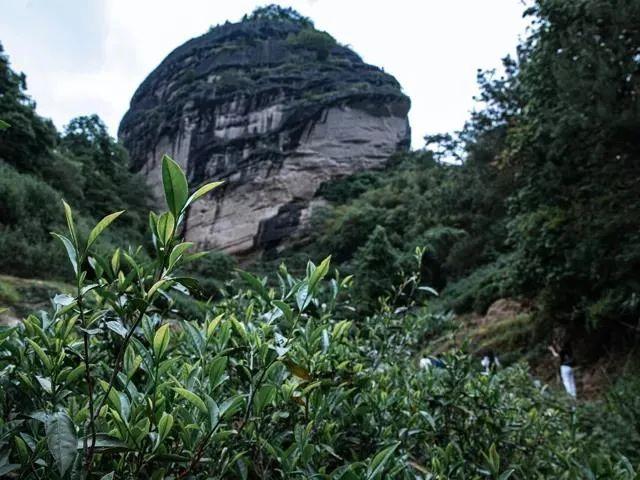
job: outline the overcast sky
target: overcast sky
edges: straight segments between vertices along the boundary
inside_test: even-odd
[[[52,118],[59,129],[75,116],[97,113],[105,122],[113,136],[135,89],[169,52],[189,39],[226,20],[236,21],[256,7],[269,3],[291,6],[314,21],[317,28],[328,31],[341,43],[349,45],[369,63],[382,67],[397,78],[412,101],[410,116],[414,147],[422,147],[424,134],[451,132],[461,128],[474,106],[472,97],[477,93],[476,72],[478,68],[497,68],[503,55],[514,52],[518,39],[525,31],[526,23],[522,18],[523,0],[295,0],[270,2],[244,0],[0,0],[0,39],[14,68],[27,74],[28,92],[36,101],[40,115]]]

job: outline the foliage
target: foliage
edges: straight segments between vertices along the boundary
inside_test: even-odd
[[[399,272],[399,267],[396,262],[397,254],[394,250],[383,227],[377,226],[365,244],[356,253],[354,259],[355,266],[354,273],[360,279],[356,287],[357,297],[364,301],[368,299],[375,300],[389,294],[390,287],[398,281],[397,276]]]
[[[592,1],[577,4],[548,0],[537,2],[530,11],[538,28],[521,46],[518,64],[508,91],[520,113],[512,118],[505,142],[503,163],[513,169],[518,181],[518,190],[510,199],[508,239],[515,253],[514,266],[523,291],[544,291],[551,305],[561,307],[547,313],[569,326],[577,320],[585,322],[586,314],[575,315],[575,311],[585,312],[605,298],[619,297],[618,307],[589,325],[620,329],[617,321],[637,317],[638,310],[631,315],[621,307],[638,288],[635,271],[640,267],[640,256],[637,187],[631,179],[638,177],[638,153],[636,133],[640,125],[638,90],[639,85],[637,47],[640,43],[640,5],[632,0],[607,3]]]
[[[376,277],[380,287],[368,294],[364,288],[359,289],[359,307],[373,307],[382,290],[389,291],[397,279],[392,275],[376,275],[376,268],[385,268],[385,264],[394,265],[397,270],[411,271],[415,247],[425,247],[420,271],[423,281],[439,290],[452,282],[472,273],[481,266],[498,259],[507,252],[504,244],[505,208],[497,191],[485,188],[497,175],[485,166],[471,160],[462,165],[437,162],[431,152],[416,152],[396,156],[388,170],[355,175],[326,186],[322,189],[333,202],[326,208],[314,213],[312,243],[303,250],[314,256],[332,255],[345,272],[357,274],[358,282],[365,284]],[[374,237],[374,232],[381,226],[386,233],[385,246],[377,245],[377,261],[362,262],[362,252],[366,245],[371,250],[378,241]],[[291,252],[284,252],[287,259],[292,257]],[[512,291],[505,287],[503,294]]]
[[[195,278],[198,282],[202,293],[206,299],[220,299],[223,295],[226,283],[232,280],[234,271],[237,265],[236,259],[222,252],[206,252],[206,254],[196,260],[198,261],[191,262],[184,266],[184,270],[187,275]]]
[[[635,2],[537,0],[529,13],[537,23],[513,60],[507,58],[505,77],[480,74],[482,108],[457,137],[435,137],[442,149],[404,155],[387,171],[351,179],[332,187],[333,202],[321,215],[309,252],[325,261],[297,266],[298,274],[281,265],[272,284],[245,271],[229,286],[229,260],[218,257],[199,267],[180,234],[185,208],[218,184],[208,184],[191,194],[184,174],[172,159],[162,159],[167,212],[149,215],[150,252],[130,246],[115,249],[114,227],[129,221],[130,240],[139,241],[140,205],[130,197],[135,180],[126,173],[126,157],[96,118],[78,118],[60,139],[24,94],[24,77],[13,73],[2,55],[0,117],[8,123],[0,132],[0,194],[11,200],[0,205],[0,249],[4,269],[59,272],[58,252],[69,257],[75,292],[54,296],[51,310],[28,316],[17,328],[0,327],[0,475],[18,478],[312,478],[322,479],[637,478],[640,410],[637,381],[625,378],[603,402],[576,404],[534,381],[525,367],[516,364],[490,375],[481,375],[477,361],[459,349],[443,355],[444,368],[418,369],[416,359],[448,319],[425,311],[426,282],[443,290],[444,302],[459,311],[484,311],[498,296],[536,295],[543,314],[555,324],[610,327],[638,320],[637,273],[640,254],[637,207],[638,45],[639,4]],[[79,206],[75,213],[64,203],[67,234],[56,236],[64,248],[55,251],[44,239],[48,230],[62,228],[51,209],[63,196]],[[207,300],[188,312],[182,294]],[[117,211],[95,224],[90,218],[97,212]],[[126,201],[136,206],[134,215],[118,212]],[[330,252],[347,275],[330,269]],[[443,162],[441,155],[464,159],[460,165]],[[38,195],[40,211],[27,195]],[[16,294],[4,288],[5,302]],[[94,180],[104,189],[88,188]],[[185,276],[190,271],[204,283]]]
[[[285,7],[275,4],[270,4],[263,7],[258,7],[248,16],[243,17],[243,21],[252,20],[283,21],[287,21],[300,24],[307,28],[313,28],[313,22],[309,18],[302,15],[291,7]]]
[[[0,46],[0,117],[10,125],[0,131],[0,244],[0,264],[2,272],[29,277],[56,278],[64,275],[58,250],[53,248],[50,232],[61,227],[55,213],[61,197],[80,206],[78,222],[81,231],[93,221],[93,216],[128,207],[130,213],[117,229],[103,238],[102,243],[114,243],[116,238],[125,237],[136,243],[141,240],[141,233],[146,221],[142,213],[147,209],[148,195],[144,182],[128,171],[128,156],[124,149],[109,136],[105,126],[96,115],[72,119],[62,135],[58,135],[51,122],[37,115],[34,104],[25,93],[26,83],[24,75],[13,72]]]
[[[471,274],[457,281],[449,283],[443,293],[445,305],[457,313],[473,311],[479,314],[484,314],[495,299],[509,297],[511,292],[515,291],[512,277],[513,273],[510,264],[511,256],[505,255],[494,262],[475,269]]]
[[[192,278],[198,282],[198,290],[189,294],[176,292],[171,295],[174,302],[174,311],[177,316],[186,319],[197,319],[205,315],[211,309],[211,302],[221,300],[228,291],[230,281],[234,278],[233,273],[237,266],[236,259],[222,252],[199,252],[197,261],[191,261],[182,266],[180,274]]]
[[[315,30],[314,28],[305,28],[296,33],[289,36],[287,40],[289,44],[315,52],[317,60],[324,61],[328,58],[332,50],[337,44],[336,40],[329,34],[327,32]]]
[[[10,283],[0,280],[0,304],[7,305],[12,305],[16,303],[20,300],[20,294],[16,290]]]
[[[177,273],[182,262],[189,260],[189,244],[180,241],[179,232],[185,208],[218,184],[207,184],[190,196],[184,175],[175,161],[163,158],[163,182],[169,211],[149,216],[154,252],[151,258],[140,255],[141,249],[116,250],[107,256],[94,252],[95,241],[123,212],[107,215],[85,236],[78,233],[70,207],[64,203],[68,234],[58,234],[75,275],[75,293],[54,296],[52,311],[28,316],[19,327],[0,329],[0,473],[11,478],[254,478],[401,479],[430,478],[635,478],[636,449],[621,455],[622,445],[612,448],[607,424],[598,424],[596,415],[589,415],[587,426],[599,435],[587,436],[582,429],[582,406],[575,412],[567,401],[535,384],[524,367],[514,366],[490,376],[482,375],[475,360],[461,352],[447,354],[444,369],[416,369],[413,358],[442,321],[418,307],[396,310],[386,306],[357,323],[343,319],[350,306],[350,279],[330,270],[329,257],[317,265],[309,263],[303,278],[294,278],[283,265],[278,271],[278,288],[268,288],[264,280],[244,271],[239,274],[244,286],[234,289],[200,319],[180,322],[173,313],[170,290],[198,291],[198,283]],[[635,414],[635,403],[620,415]]]
[[[28,274],[46,269],[48,275],[54,276],[62,274],[61,262],[63,258],[58,250],[53,247],[53,240],[49,233],[63,224],[56,218],[57,206],[61,203],[59,193],[43,181],[31,174],[21,174],[12,166],[0,161],[0,196],[3,200],[0,206],[0,262],[3,272]]]
[[[56,135],[55,128],[51,122],[42,118],[35,114],[35,103],[25,94],[26,86],[26,78],[24,74],[18,74],[10,69],[8,59],[0,43],[0,106],[0,119],[10,126],[0,129],[0,157],[22,171],[34,172],[46,162],[48,151],[55,145]]]
[[[427,138],[428,150],[407,154],[394,161],[386,171],[353,177],[324,188],[331,205],[315,218],[313,243],[304,250],[314,255],[332,253],[345,271],[355,273],[355,253],[368,242],[379,225],[385,228],[389,240],[388,261],[401,263],[417,245],[427,245],[429,284],[443,290],[444,302],[459,312],[474,310],[482,314],[493,301],[506,296],[522,296],[537,300],[536,318],[580,336],[592,333],[606,335],[635,324],[640,313],[637,273],[640,269],[638,178],[639,85],[640,5],[637,1],[586,1],[536,0],[526,13],[533,25],[519,46],[517,58],[506,58],[502,77],[492,71],[479,73],[479,108],[458,135],[435,135]],[[451,229],[446,241],[429,245],[430,232]],[[368,273],[360,267],[359,276],[366,280]]]
[[[382,179],[378,172],[372,171],[359,172],[334,182],[327,182],[322,184],[318,192],[319,196],[333,203],[339,204],[343,204],[358,197],[367,191],[380,185]]]

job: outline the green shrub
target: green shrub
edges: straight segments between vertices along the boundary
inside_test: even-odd
[[[378,172],[367,171],[363,172],[359,172],[345,178],[323,183],[316,194],[335,204],[343,204],[358,197],[367,191],[377,187],[381,184],[381,178]]]
[[[448,285],[443,293],[446,305],[458,313],[473,311],[479,314],[484,314],[490,305],[496,300],[512,296],[516,291],[512,284],[511,265],[511,257],[507,255],[500,258],[493,263],[477,269],[470,275]]]
[[[250,15],[246,15],[243,17],[243,21],[247,20],[256,21],[264,20],[273,21],[282,21],[296,23],[300,24],[307,28],[313,28],[313,23],[309,18],[302,15],[291,7],[285,7],[275,4],[270,4],[268,5],[256,8]]]
[[[425,138],[429,150],[402,154],[383,171],[356,175],[324,187],[320,191],[334,204],[323,212],[322,225],[307,252],[333,254],[334,260],[349,270],[354,253],[365,244],[378,224],[398,236],[389,240],[395,251],[408,252],[433,228],[446,227],[466,233],[448,243],[442,251],[433,251],[433,264],[449,286],[443,293],[458,311],[484,311],[491,301],[507,292],[537,301],[538,321],[587,336],[596,330],[609,333],[608,338],[625,336],[638,319],[639,307],[629,309],[629,299],[638,294],[637,272],[640,268],[640,203],[637,199],[640,159],[637,139],[640,123],[638,104],[638,59],[640,3],[636,1],[603,2],[599,0],[563,1],[535,0],[524,13],[532,25],[518,45],[516,57],[505,57],[501,71],[478,72],[480,106],[457,135],[436,135]],[[500,270],[506,278],[497,280],[488,270]],[[507,257],[511,265],[494,265]]]
[[[388,238],[386,230],[382,226],[377,226],[369,238],[366,244],[357,251],[354,258],[354,275],[358,281],[355,287],[354,291],[359,304],[369,302],[375,305],[380,297],[389,296],[392,288],[398,281],[399,266],[398,261],[399,253],[394,250]]]
[[[184,266],[185,273],[198,281],[203,299],[218,299],[222,297],[225,286],[233,277],[233,273],[237,265],[236,259],[222,252],[208,252],[196,260],[198,261],[190,262]]]
[[[32,175],[19,173],[15,168],[0,160],[0,196],[3,200],[0,206],[0,225],[7,227],[18,225],[25,221],[31,221],[41,226],[42,233],[48,235],[48,230],[61,223],[56,218],[55,213],[60,202],[60,195],[51,187],[43,181]]]
[[[314,52],[318,61],[324,61],[328,58],[332,50],[337,44],[336,40],[331,35],[326,32],[316,30],[312,27],[301,29],[298,33],[290,35],[287,39],[289,44]]]
[[[0,306],[10,306],[20,301],[20,296],[17,290],[10,283],[0,280]]]

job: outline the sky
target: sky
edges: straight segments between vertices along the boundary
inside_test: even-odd
[[[144,79],[172,50],[188,40],[207,31],[210,26],[239,19],[257,7],[269,3],[291,6],[314,21],[316,28],[330,32],[340,43],[351,46],[367,63],[379,66],[396,77],[412,101],[410,119],[414,148],[422,148],[424,135],[458,131],[474,108],[477,91],[476,69],[500,69],[502,56],[514,53],[519,37],[525,33],[527,22],[521,17],[525,7],[523,0],[291,0],[287,1],[215,0],[0,0],[0,39],[14,69],[27,75],[28,92],[37,103],[38,113],[53,120],[60,129],[74,117],[96,113],[103,119],[113,136],[136,88]]]

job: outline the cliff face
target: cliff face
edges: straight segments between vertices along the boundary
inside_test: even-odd
[[[316,192],[323,182],[365,169],[380,167],[391,154],[410,145],[410,130],[407,117],[410,104],[396,80],[376,67],[367,65],[350,49],[336,44],[330,36],[314,30],[306,20],[295,18],[267,18],[255,16],[238,23],[219,26],[177,48],[153,71],[137,90],[120,125],[119,136],[131,154],[133,169],[144,172],[159,200],[161,191],[160,157],[166,152],[185,168],[192,186],[208,180],[225,180],[227,184],[219,192],[198,203],[188,214],[186,238],[204,248],[219,248],[231,253],[245,253],[274,247],[300,233],[313,205],[317,203]]]

